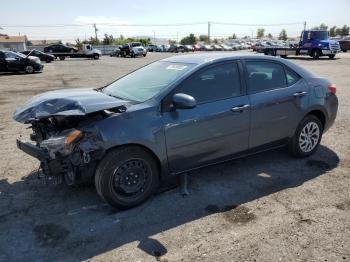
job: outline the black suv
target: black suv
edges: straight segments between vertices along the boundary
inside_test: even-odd
[[[62,44],[53,44],[55,45],[50,45],[44,48],[44,52],[47,53],[74,53],[78,51],[78,49],[73,47],[69,47]]]

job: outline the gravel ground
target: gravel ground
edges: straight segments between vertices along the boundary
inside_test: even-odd
[[[104,85],[128,72],[152,61],[166,57],[171,54],[150,53],[146,58],[129,59],[104,57],[98,61],[82,59],[69,59],[45,65],[44,72],[32,75],[18,74],[0,74],[0,261],[197,261],[350,261],[350,155],[350,53],[340,54],[335,60],[323,59],[316,61],[305,58],[289,58],[294,62],[302,65],[320,75],[328,78],[336,84],[340,104],[337,120],[331,129],[324,135],[322,143],[317,153],[308,159],[293,159],[283,150],[277,150],[198,170],[191,175],[189,181],[190,196],[182,197],[177,189],[158,194],[144,204],[131,210],[114,212],[100,200],[93,187],[74,188],[66,187],[47,187],[34,177],[39,163],[17,149],[14,140],[20,136],[27,137],[30,131],[12,120],[11,115],[15,108],[37,93],[67,87],[96,87]]]

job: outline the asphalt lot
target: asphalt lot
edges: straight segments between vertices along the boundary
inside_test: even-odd
[[[177,189],[159,194],[144,204],[131,210],[115,212],[102,202],[92,187],[72,188],[64,186],[58,187],[46,187],[35,176],[39,163],[16,148],[15,139],[20,136],[27,137],[30,132],[24,126],[13,121],[11,115],[15,108],[33,96],[45,91],[63,88],[103,86],[126,73],[152,61],[164,58],[173,54],[151,53],[145,58],[117,58],[103,57],[99,60],[73,59],[46,64],[44,72],[32,75],[18,74],[0,74],[0,261],[77,261],[81,260],[102,261],[343,261],[350,261],[350,57],[350,53],[339,54],[335,60],[323,59],[316,61],[306,58],[288,58],[294,62],[300,64],[320,75],[328,78],[336,84],[340,106],[336,122],[324,136],[318,152],[308,159],[293,159],[282,149],[260,154],[195,171],[189,179],[190,196],[182,197]]]

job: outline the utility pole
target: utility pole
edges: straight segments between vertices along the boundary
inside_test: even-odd
[[[210,42],[210,30],[211,24],[208,20],[208,45]]]
[[[154,39],[156,39],[155,35],[155,31],[153,31],[153,44],[156,44],[156,40]]]
[[[98,39],[97,34],[98,30],[96,26],[96,24],[93,24],[94,29],[95,33],[95,38],[97,43]]]
[[[304,25],[304,32],[306,29],[306,25],[307,25],[305,20]]]

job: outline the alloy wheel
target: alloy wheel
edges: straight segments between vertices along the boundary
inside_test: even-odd
[[[320,129],[316,122],[308,122],[303,128],[300,134],[299,139],[299,146],[301,150],[302,151],[306,153],[307,153],[313,150],[317,145],[319,141],[320,137]]]

